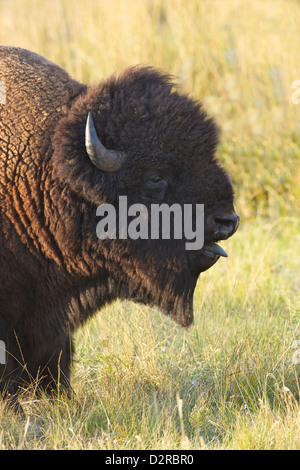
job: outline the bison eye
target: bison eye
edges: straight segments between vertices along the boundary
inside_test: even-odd
[[[168,183],[161,177],[156,174],[156,175],[151,174],[153,175],[148,175],[147,179],[144,184],[142,191],[143,193],[143,197],[144,197],[159,201],[163,201],[166,191],[168,187]]]
[[[151,178],[151,182],[153,183],[157,183],[161,181],[163,179],[159,176],[155,176]]]

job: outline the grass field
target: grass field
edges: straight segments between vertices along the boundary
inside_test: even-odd
[[[72,382],[76,393],[74,400],[38,398],[31,391],[21,399],[27,416],[23,421],[0,410],[0,449],[300,449],[300,335],[299,330],[300,294],[300,106],[292,103],[293,82],[300,79],[300,2],[295,0],[125,0],[78,0],[74,1],[0,0],[0,43],[20,46],[36,51],[65,68],[78,80],[93,83],[129,65],[140,63],[157,66],[175,75],[182,89],[201,99],[209,112],[215,116],[223,134],[217,155],[232,176],[236,193],[236,208],[242,219],[239,231],[225,246],[230,258],[220,260],[212,269],[201,275],[195,297],[195,324],[186,332],[155,310],[124,302],[117,302],[103,310],[75,335],[77,348]]]

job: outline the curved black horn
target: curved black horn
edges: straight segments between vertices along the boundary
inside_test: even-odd
[[[90,111],[88,114],[85,131],[85,147],[90,159],[95,166],[101,170],[107,172],[115,172],[119,170],[122,166],[125,160],[126,156],[123,152],[115,151],[106,149],[101,142],[97,135],[93,120],[92,114]]]

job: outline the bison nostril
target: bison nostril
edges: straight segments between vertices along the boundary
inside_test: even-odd
[[[227,234],[228,237],[233,235],[237,229],[240,221],[239,216],[234,212],[233,214],[229,215],[216,215],[214,218],[215,222],[220,226],[220,230],[222,233]]]

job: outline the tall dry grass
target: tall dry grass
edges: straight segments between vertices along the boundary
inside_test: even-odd
[[[209,112],[214,115],[223,133],[217,154],[232,176],[236,191],[236,207],[242,217],[241,230],[225,245],[230,256],[202,275],[195,296],[195,324],[189,331],[183,331],[157,311],[127,303],[118,302],[106,308],[78,333],[73,381],[76,397],[70,402],[63,397],[53,401],[30,394],[22,400],[28,418],[22,422],[9,414],[0,413],[0,448],[26,448],[175,449],[299,449],[299,368],[297,346],[299,338],[299,266],[300,106],[292,103],[292,83],[300,78],[300,3],[294,0],[100,0],[0,0],[0,42],[34,50],[60,65],[78,80],[92,84],[125,67],[139,63],[154,65],[174,75],[183,90],[199,98]]]

